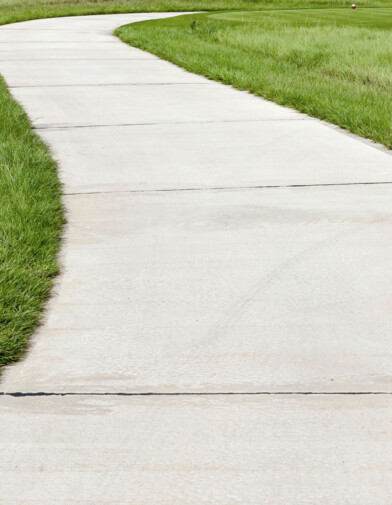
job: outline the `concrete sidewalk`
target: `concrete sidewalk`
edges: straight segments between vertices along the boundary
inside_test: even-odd
[[[0,28],[0,70],[16,99],[24,106],[40,136],[48,143],[59,162],[68,220],[62,256],[63,271],[48,307],[46,321],[34,337],[26,360],[7,369],[2,378],[0,404],[0,505],[306,505],[388,505],[392,504],[392,157],[386,150],[294,111],[188,73],[149,54],[126,46],[110,34],[115,27],[130,22],[176,14],[90,16],[30,21]]]

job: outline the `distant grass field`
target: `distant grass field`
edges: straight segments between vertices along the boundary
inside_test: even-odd
[[[3,24],[32,19],[65,16],[134,12],[195,11],[242,10],[287,9],[310,8],[343,7],[348,5],[347,0],[0,0],[0,24]],[[381,7],[390,5],[392,0],[361,0],[360,5],[364,7]]]
[[[169,19],[144,22],[119,28],[115,33],[125,42],[151,52],[194,72],[250,92],[330,122],[392,148],[392,7],[370,8],[359,7],[353,11],[347,1],[346,8],[224,12],[183,16]]]
[[[268,12],[253,11],[251,12],[229,12],[212,15],[212,18],[228,21],[241,22],[263,23],[268,22],[268,18],[272,22],[280,21],[288,25],[300,27],[305,26],[329,26],[340,27],[344,26],[383,29],[389,30],[392,28],[391,13],[391,8],[365,8],[361,7],[354,10],[350,9],[349,4],[344,8],[313,9],[275,10]]]

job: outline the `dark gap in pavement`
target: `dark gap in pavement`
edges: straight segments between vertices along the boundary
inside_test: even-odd
[[[91,124],[84,125],[76,124],[64,125],[60,123],[58,124],[51,124],[33,125],[32,130],[61,130],[65,129],[88,128],[113,127],[121,127],[144,126],[167,125],[197,124],[233,123],[267,122],[274,121],[315,121],[315,119],[310,117],[304,117],[302,118],[294,118],[260,119],[250,120],[246,119],[242,120],[218,120],[196,121],[175,121],[144,123],[135,123]]]
[[[227,187],[204,187],[196,188],[152,189],[105,191],[78,192],[72,193],[63,193],[64,196],[92,195],[99,194],[109,194],[140,193],[163,192],[175,192],[198,191],[229,190],[241,190],[264,189],[287,188],[296,188],[319,187],[329,187],[350,186],[373,185],[385,185],[392,184],[392,181],[385,181],[383,182],[360,182],[338,183],[326,183],[304,184],[278,185],[247,186]]]
[[[139,83],[119,83],[85,84],[64,84],[42,85],[12,85],[8,86],[9,89],[20,88],[42,88],[65,87],[87,87],[120,86],[159,86],[182,85],[210,85],[211,83],[207,82],[183,83],[179,82],[157,83],[148,83],[143,82]],[[151,61],[160,61],[152,59]],[[71,60],[62,60],[65,61],[73,61]],[[134,60],[137,61],[137,59]]]
[[[0,393],[1,396],[23,397],[39,397],[62,396],[122,396],[126,397],[141,396],[240,396],[242,395],[265,396],[269,395],[274,396],[282,395],[291,396],[298,395],[305,396],[316,395],[321,396],[344,395],[392,395],[392,392],[374,391],[376,392],[368,391],[336,392],[323,392],[311,391],[289,392],[275,392],[262,391],[258,392],[176,392],[172,393],[154,392],[138,393],[116,392],[32,392],[13,392],[9,393],[5,392]]]
[[[153,58],[48,58],[26,59],[2,59],[0,56],[0,62],[5,61],[19,62],[42,61],[46,62],[47,61],[160,61],[159,59]],[[22,87],[32,87],[30,86],[19,86]],[[13,87],[19,87],[18,85]],[[1,51],[0,54],[1,56]]]

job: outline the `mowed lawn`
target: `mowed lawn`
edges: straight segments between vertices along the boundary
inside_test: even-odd
[[[354,11],[347,2],[345,8],[303,9],[209,13],[145,22],[120,28],[115,32],[122,40],[178,64],[191,71],[234,86],[330,122],[392,148],[392,7],[370,8],[357,7]]]
[[[194,11],[210,11],[234,9],[239,10],[289,9],[310,8],[343,7],[348,5],[347,0],[0,0],[0,24],[10,23],[32,19],[65,16],[135,12]],[[361,0],[361,7],[381,7],[390,5],[390,0]]]

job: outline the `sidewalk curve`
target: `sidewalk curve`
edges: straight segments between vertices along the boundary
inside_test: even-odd
[[[34,337],[27,359],[5,370],[0,387],[0,503],[4,505],[142,504],[161,505],[390,505],[392,501],[392,254],[392,156],[384,149],[315,119],[185,71],[150,54],[125,45],[111,34],[116,27],[134,21],[177,15],[172,13],[89,16],[30,21],[0,27],[0,72],[59,163],[68,220],[61,260],[63,270],[48,306],[45,322]]]

